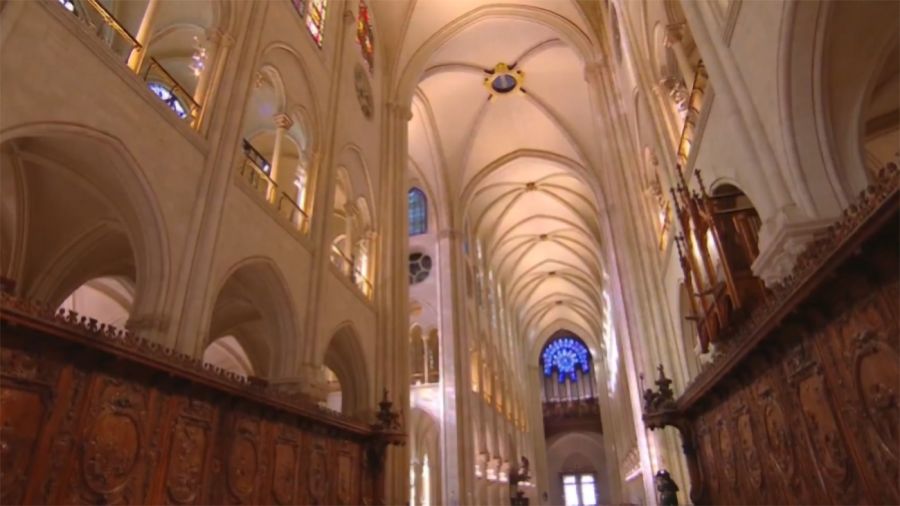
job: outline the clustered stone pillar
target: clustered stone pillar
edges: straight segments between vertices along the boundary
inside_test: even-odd
[[[151,35],[152,35],[160,0],[149,0],[137,34],[135,39],[140,46],[133,49],[129,57],[128,66],[136,73],[140,70],[147,53]]]

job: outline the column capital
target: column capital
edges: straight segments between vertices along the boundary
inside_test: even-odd
[[[395,115],[408,121],[412,118],[412,113],[411,109],[408,105],[404,104],[394,101],[388,101],[386,104],[386,109],[389,114]]]
[[[273,116],[274,122],[277,128],[288,129],[293,125],[293,121],[290,116],[284,113],[278,113]]]
[[[676,23],[674,24],[670,24],[665,27],[664,44],[667,48],[669,48],[679,43],[681,43],[683,38],[685,25],[684,23]]]

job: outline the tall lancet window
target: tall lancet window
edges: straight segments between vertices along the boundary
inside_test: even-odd
[[[543,387],[542,398],[543,402],[570,402],[595,398],[595,378],[591,354],[587,347],[581,339],[569,333],[562,332],[557,334],[545,345],[541,355],[541,369],[543,373]]]
[[[423,191],[417,188],[411,188],[408,193],[408,207],[409,235],[412,236],[423,234],[427,232],[427,200]]]
[[[363,57],[367,64],[369,72],[372,72],[374,68],[374,33],[371,19],[368,8],[364,0],[360,0],[359,5],[359,12],[357,20],[357,42],[359,43]]]
[[[327,0],[309,0],[309,5],[306,14],[306,22],[308,30],[318,47],[322,48],[323,42],[323,37],[324,27],[327,10]]]

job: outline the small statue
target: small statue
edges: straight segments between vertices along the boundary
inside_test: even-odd
[[[679,489],[667,470],[662,469],[657,472],[654,479],[658,496],[658,502],[660,506],[678,506],[677,493]]]
[[[530,480],[530,463],[526,456],[522,456],[519,471],[518,469],[518,474],[520,481],[525,481]]]

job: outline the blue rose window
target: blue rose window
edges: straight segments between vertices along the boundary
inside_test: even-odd
[[[577,381],[577,372],[579,368],[583,374],[588,374],[590,370],[590,355],[586,346],[578,340],[568,337],[561,337],[547,345],[542,354],[542,362],[544,375],[552,378],[553,368],[557,369],[559,382],[563,383],[568,379],[572,381]]]

